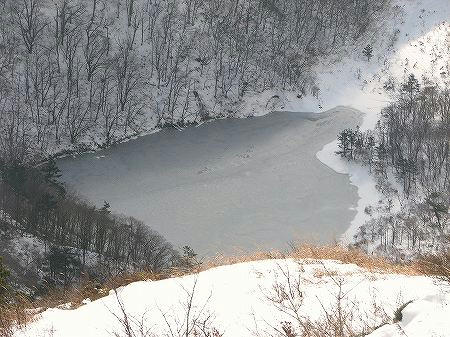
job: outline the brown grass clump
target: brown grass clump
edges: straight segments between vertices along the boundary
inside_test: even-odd
[[[6,305],[0,305],[0,337],[11,337],[14,331],[14,327],[18,325],[24,325],[30,320],[32,316],[29,310],[31,308],[30,303],[26,298],[19,297],[14,304]]]
[[[256,252],[237,255],[232,256],[218,255],[202,263],[199,267],[199,271],[205,271],[212,268],[228,265],[232,265],[242,263],[249,262],[266,260],[279,259],[290,258],[289,254],[284,254],[278,251],[274,251],[268,252]]]
[[[284,259],[289,258],[296,259],[327,260],[336,260],[344,263],[353,264],[371,271],[385,273],[393,273],[409,275],[419,275],[424,274],[422,270],[417,263],[400,264],[392,262],[382,257],[369,255],[359,249],[353,248],[349,248],[338,245],[317,246],[308,244],[297,245],[290,253],[284,254],[278,251],[266,252],[259,252],[247,255],[227,256],[218,256],[202,264],[198,271],[202,271],[221,266],[254,261],[277,259]]]
[[[349,248],[338,245],[326,246],[300,245],[290,254],[293,259],[335,260],[350,264],[355,264],[370,271],[377,272],[392,273],[408,275],[418,275],[422,274],[416,263],[406,263],[402,264],[398,263],[394,263],[382,257],[369,255],[359,249],[353,248]]]
[[[420,270],[422,274],[435,277],[450,284],[450,249],[444,253],[440,255],[427,255],[420,258],[417,263]]]

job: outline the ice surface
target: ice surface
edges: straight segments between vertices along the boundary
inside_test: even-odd
[[[356,188],[349,184],[348,176],[336,173],[318,160],[314,155],[326,144],[333,140],[339,131],[347,127],[355,127],[360,120],[360,113],[349,108],[339,107],[323,114],[313,114],[290,112],[280,112],[256,118],[219,120],[181,131],[172,129],[136,139],[107,150],[74,158],[65,158],[58,162],[64,180],[82,194],[100,206],[105,199],[111,204],[113,211],[127,214],[143,220],[177,246],[189,245],[201,255],[213,255],[217,253],[234,253],[238,250],[249,251],[287,248],[289,242],[306,240],[320,243],[331,242],[344,233],[354,215],[357,198]]]

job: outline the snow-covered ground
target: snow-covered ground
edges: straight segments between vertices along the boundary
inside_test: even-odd
[[[16,333],[14,337],[49,336],[55,337],[126,336],[122,323],[124,317],[122,309],[127,313],[127,319],[135,333],[127,336],[143,336],[138,330],[148,331],[148,336],[171,336],[185,335],[186,326],[205,325],[210,331],[214,328],[225,336],[241,337],[250,336],[277,336],[273,328],[281,329],[289,323],[298,332],[298,321],[288,314],[294,313],[287,308],[295,308],[302,322],[310,321],[314,324],[324,324],[325,314],[337,309],[337,298],[341,297],[340,306],[342,316],[352,315],[345,320],[358,332],[360,327],[375,327],[385,324],[369,336],[374,337],[395,336],[424,337],[429,336],[440,337],[449,336],[450,326],[450,294],[448,285],[440,284],[425,276],[411,276],[370,272],[355,265],[323,260],[297,260],[287,259],[258,261],[218,267],[193,275],[159,281],[145,281],[133,283],[117,290],[117,295],[112,291],[108,296],[92,302],[85,300],[86,304],[74,310],[59,308],[49,309],[37,316],[35,321]],[[401,321],[393,323],[395,311],[406,304],[401,313]]]

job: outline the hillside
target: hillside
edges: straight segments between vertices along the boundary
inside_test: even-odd
[[[243,263],[218,267],[193,275],[159,281],[145,281],[137,282],[110,292],[108,296],[92,302],[87,298],[81,307],[68,311],[68,305],[46,310],[24,328],[13,335],[17,337],[46,336],[140,336],[302,336],[301,331],[307,331],[306,336],[327,336],[342,329],[343,336],[354,336],[362,332],[372,337],[391,336],[427,337],[449,336],[450,294],[446,285],[424,276],[416,275],[397,274],[379,269],[368,270],[363,267],[331,260],[297,259],[279,259]]]
[[[390,17],[383,21],[374,32],[372,41],[373,55],[370,60],[365,59],[358,53],[351,53],[340,62],[330,64],[324,64],[318,68],[318,82],[322,89],[319,103],[325,110],[338,104],[348,105],[363,112],[364,116],[360,129],[365,132],[372,133],[380,119],[383,110],[395,102],[398,98],[392,88],[399,88],[413,74],[422,88],[435,87],[448,95],[450,66],[450,3],[446,1],[429,0],[425,1],[394,2]],[[351,160],[344,160],[335,154],[339,151],[338,139],[324,146],[317,156],[319,160],[339,173],[348,174],[352,185],[357,186],[359,199],[356,209],[357,214],[341,240],[346,244],[358,241],[361,226],[368,228],[367,223],[378,216],[409,214],[410,210],[406,211],[406,205],[413,199],[422,200],[426,198],[426,191],[407,197],[401,194],[389,197],[381,192],[379,177],[375,177],[368,166]],[[386,255],[400,257],[413,256],[423,250],[433,249],[434,243],[428,242],[418,249],[412,249],[405,244],[394,245]],[[393,168],[389,173],[390,190],[402,191],[402,186],[395,178],[396,173]],[[391,198],[394,206],[391,211],[385,212],[376,209]],[[317,101],[305,101],[299,108],[311,110],[317,108]],[[379,247],[379,242],[370,242],[368,249],[376,251]],[[447,134],[450,127],[444,116],[442,122]],[[449,172],[448,160],[443,172]],[[428,190],[434,190],[436,186],[428,186]],[[362,45],[355,48],[363,49]]]
[[[1,111],[0,153],[7,160],[26,161],[40,159],[52,154],[73,150],[77,151],[108,146],[132,136],[164,127],[182,127],[212,118],[235,117],[252,114],[244,108],[253,98],[266,97],[272,90],[295,91],[299,98],[318,92],[314,79],[313,67],[322,59],[365,37],[371,25],[381,18],[389,2],[385,0],[363,2],[327,0],[320,3],[307,0],[300,2],[291,0],[273,1],[247,0],[208,1],[126,0],[109,1],[65,0],[28,0],[18,2],[9,0],[1,2],[0,51]]]

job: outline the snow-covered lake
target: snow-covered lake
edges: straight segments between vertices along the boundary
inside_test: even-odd
[[[176,246],[190,245],[199,255],[227,254],[265,249],[284,249],[294,240],[306,240],[321,243],[335,241],[346,230],[355,215],[354,208],[357,202],[357,189],[349,183],[348,176],[337,173],[320,162],[315,154],[326,144],[332,141],[340,130],[357,125],[361,120],[361,114],[353,109],[338,107],[328,112],[319,114],[291,112],[279,112],[256,118],[219,120],[180,131],[169,129],[120,144],[107,150],[58,161],[65,182],[100,207],[106,199],[114,211],[139,218],[163,235]]]

